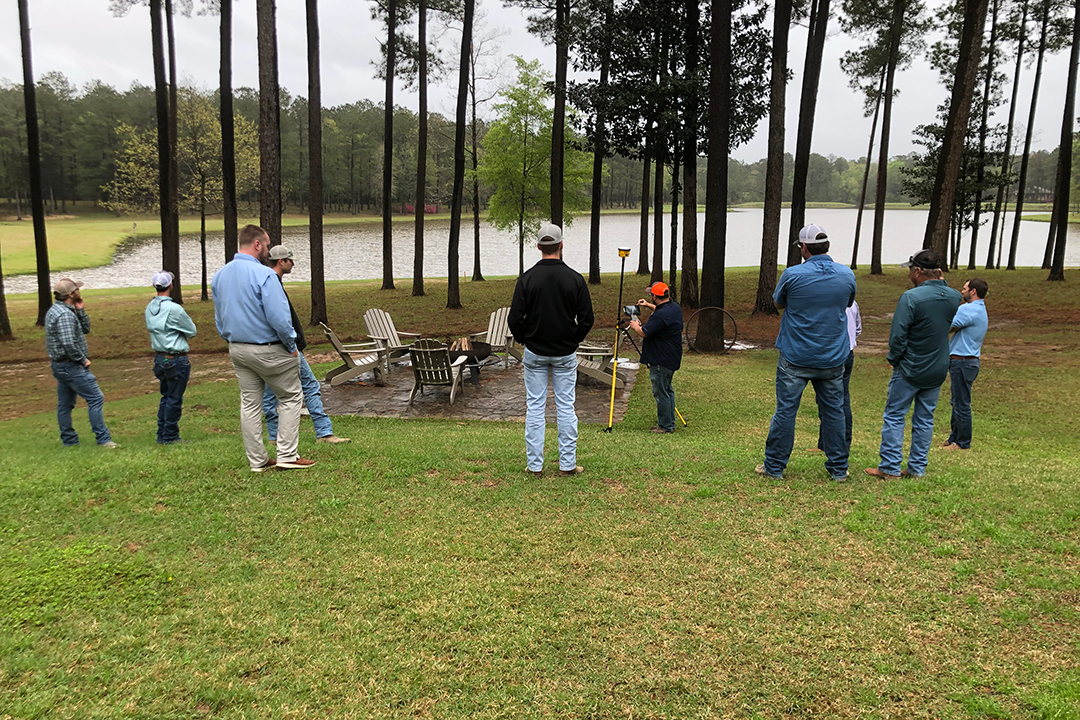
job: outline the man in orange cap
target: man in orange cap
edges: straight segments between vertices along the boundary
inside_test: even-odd
[[[671,299],[669,286],[662,282],[656,282],[647,288],[653,299],[653,303],[641,298],[637,304],[651,309],[652,313],[644,326],[635,318],[628,326],[643,338],[640,361],[649,366],[653,394],[656,401],[658,423],[649,430],[654,433],[673,433],[675,429],[675,400],[672,385],[673,373],[681,367],[683,322],[681,307]]]

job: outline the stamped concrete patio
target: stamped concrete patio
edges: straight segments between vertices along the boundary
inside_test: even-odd
[[[392,364],[390,373],[384,373],[386,384],[382,387],[374,385],[374,374],[361,375],[358,382],[349,382],[337,387],[322,382],[322,396],[327,414],[403,418],[440,418],[464,420],[524,421],[526,405],[522,366],[511,357],[509,368],[504,368],[502,358],[489,358],[482,366],[478,385],[472,384],[468,370],[452,407],[449,401],[449,387],[426,388],[417,395],[412,406],[407,403],[413,384],[413,373],[406,358],[403,362]],[[579,421],[585,423],[608,423],[611,387],[579,374],[576,398],[576,408]],[[614,423],[621,422],[636,378],[637,368],[637,363],[620,366],[620,373],[626,378],[625,387],[615,391]],[[338,359],[335,354],[309,356],[309,362],[328,362]],[[555,423],[555,405],[549,389],[547,419]]]

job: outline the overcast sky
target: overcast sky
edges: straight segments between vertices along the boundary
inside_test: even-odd
[[[108,0],[29,0],[35,78],[49,71],[61,71],[77,86],[96,78],[122,89],[135,82],[153,85],[148,9],[136,6],[127,17],[115,18],[108,12]],[[382,81],[376,79],[373,61],[378,54],[378,24],[370,18],[370,3],[359,0],[320,0],[323,104],[331,106],[365,98],[378,102],[384,97]],[[856,43],[841,33],[834,19],[826,45],[812,151],[855,159],[865,155],[871,120],[862,116],[862,99],[850,89],[838,63],[841,55]],[[917,125],[931,121],[946,92],[927,63],[920,61],[895,79],[900,93],[895,105],[890,155],[912,152],[911,133]],[[218,18],[195,16],[176,20],[178,66],[183,81],[208,89],[218,86]],[[303,0],[278,0],[278,37],[280,84],[294,94],[306,95],[306,38]],[[489,0],[482,0],[486,28],[506,31],[500,42],[501,54],[538,58],[553,71],[553,49],[527,33],[523,13]],[[1043,75],[1034,145],[1035,150],[1057,146],[1068,66],[1067,52],[1049,58]],[[234,87],[257,86],[257,59],[254,0],[236,0],[234,7]],[[0,2],[0,80],[22,83],[18,16],[15,1]],[[806,29],[794,28],[791,34],[789,63],[796,75],[788,86],[786,147],[793,153]],[[430,110],[453,116],[456,73],[431,90]],[[755,138],[733,152],[742,161],[753,161],[765,156],[767,147],[764,120]],[[1025,123],[1035,70],[1029,68],[1022,76],[1017,124]],[[397,88],[394,104],[416,108],[416,94]],[[453,32],[446,33],[440,42],[456,63]],[[1008,120],[1005,107],[1000,121]]]

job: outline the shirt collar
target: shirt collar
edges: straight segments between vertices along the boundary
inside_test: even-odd
[[[831,257],[826,253],[825,254],[815,255],[811,255],[807,260],[807,262],[815,261],[822,262],[826,261],[833,262]]]
[[[261,261],[254,257],[248,254],[240,252],[237,252],[234,256],[234,260],[244,260],[256,263],[260,265],[265,265]]]
[[[985,305],[984,299],[978,298],[974,300],[969,304],[976,305]]]

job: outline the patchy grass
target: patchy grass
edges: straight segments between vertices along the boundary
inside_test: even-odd
[[[856,473],[847,485],[829,482],[820,457],[800,451],[816,439],[816,412],[809,392],[799,413],[795,454],[782,484],[755,476],[773,406],[774,349],[688,358],[675,379],[677,403],[691,424],[670,437],[649,435],[655,409],[646,383],[637,383],[625,419],[611,435],[583,424],[579,449],[584,475],[535,479],[524,472],[522,424],[336,417],[335,430],[354,439],[348,446],[315,445],[306,425],[301,450],[319,463],[305,473],[248,473],[239,436],[235,381],[222,371],[193,380],[182,426],[191,444],[163,448],[153,444],[156,404],[140,324],[145,292],[90,292],[93,366],[128,363],[128,396],[106,386],[108,422],[122,449],[60,448],[51,411],[0,421],[0,454],[4,459],[0,532],[0,717],[597,717],[1076,718],[1080,712],[1080,488],[1080,361],[1074,327],[1080,315],[1077,283],[1044,284],[1041,271],[979,273],[990,281],[991,335],[975,395],[975,445],[970,452],[932,451],[927,479],[883,484]],[[464,311],[444,311],[441,294],[416,299],[363,282],[331,285],[332,321],[356,335],[362,310],[376,304],[392,311],[400,327],[442,334],[481,328],[489,308],[508,302],[511,279],[463,285]],[[875,465],[888,369],[881,352],[894,300],[908,282],[898,273],[859,280],[866,331],[851,383],[855,416],[852,469]],[[750,316],[756,273],[729,273],[729,303],[747,334],[768,340],[776,319]],[[188,303],[202,327],[195,370],[223,362],[207,305]],[[40,338],[2,345],[42,373]],[[602,319],[616,308],[616,277],[593,291]],[[28,393],[25,373],[0,378],[6,399]],[[936,446],[945,438],[949,411],[947,387],[938,406]],[[33,322],[31,298],[14,310],[20,334]],[[81,407],[75,426],[90,431]]]

